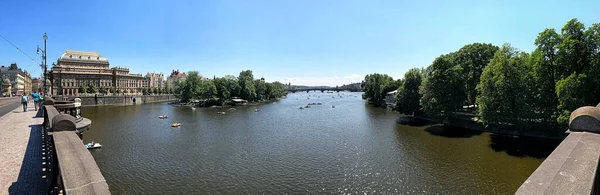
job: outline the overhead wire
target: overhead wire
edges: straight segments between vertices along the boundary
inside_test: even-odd
[[[14,47],[20,52],[26,56],[34,62],[37,64],[31,64],[24,68],[28,68],[32,66],[33,65],[37,65],[41,66],[41,63],[40,63],[23,51],[17,46],[0,34],[0,38],[1,38]],[[33,72],[37,71],[37,69],[33,71]]]

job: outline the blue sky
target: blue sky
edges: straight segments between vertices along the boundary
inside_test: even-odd
[[[464,1],[419,1],[285,0],[256,1],[246,0],[213,0],[170,1],[136,0],[121,1],[113,0],[71,0],[51,1],[29,0],[1,0],[0,5],[0,34],[41,63],[41,57],[35,53],[37,45],[43,45],[42,35],[45,31],[48,35],[48,63],[53,63],[67,49],[98,52],[109,59],[111,66],[126,66],[134,73],[162,72],[168,75],[173,68],[183,71],[196,70],[208,77],[238,74],[241,70],[252,69],[256,78],[263,76],[267,79],[306,85],[337,85],[359,81],[367,74],[376,72],[388,74],[396,78],[401,78],[405,71],[413,67],[426,67],[439,55],[454,51],[469,43],[482,42],[500,45],[507,42],[522,50],[529,51],[534,49],[534,39],[544,28],[561,28],[570,18],[577,18],[587,26],[600,21],[600,0],[543,1],[539,0],[523,1],[510,0]],[[35,63],[4,40],[0,39],[0,64],[7,65],[14,61],[36,76],[42,73]]]

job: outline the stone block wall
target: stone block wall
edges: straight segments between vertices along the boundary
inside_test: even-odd
[[[90,96],[80,97],[82,106],[92,106],[115,105],[133,105],[133,99],[136,98],[136,104],[148,103],[161,102],[175,101],[178,99],[173,95],[156,95],[138,96],[122,95],[120,96],[96,96],[98,97]],[[55,99],[62,99],[62,97],[58,96],[60,97],[55,97]],[[72,99],[77,97],[70,97],[66,99]]]

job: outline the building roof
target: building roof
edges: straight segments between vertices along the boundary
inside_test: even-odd
[[[62,54],[58,61],[65,60],[90,61],[103,62],[108,63],[108,59],[103,56],[101,56],[96,52],[74,51],[75,50],[66,50],[66,52]]]

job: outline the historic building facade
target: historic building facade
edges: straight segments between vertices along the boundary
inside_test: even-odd
[[[141,89],[148,84],[148,80],[140,74],[131,74],[128,68],[116,67],[110,68],[110,63],[104,56],[100,56],[97,52],[88,52],[67,50],[60,57],[49,73],[52,86],[52,95],[78,95],[85,92],[80,91],[82,85],[89,87],[93,85],[98,89],[103,88],[108,91],[110,89],[123,94],[136,94],[141,93]]]
[[[185,80],[187,77],[188,76],[184,73],[178,71],[180,70],[173,70],[170,76],[168,77],[167,78],[166,83],[166,87],[170,89],[174,89],[176,88],[176,84],[181,80]]]
[[[156,88],[161,89],[167,87],[163,85],[164,83],[164,75],[161,73],[147,73],[145,77],[149,80],[149,85],[148,87],[152,88]]]
[[[0,69],[0,80],[8,80],[11,88],[10,92],[6,89],[0,89],[4,93],[8,94],[13,93],[17,95],[26,94],[32,94],[32,80],[30,75],[27,71],[23,71],[16,63],[13,63],[9,66],[1,66]]]

